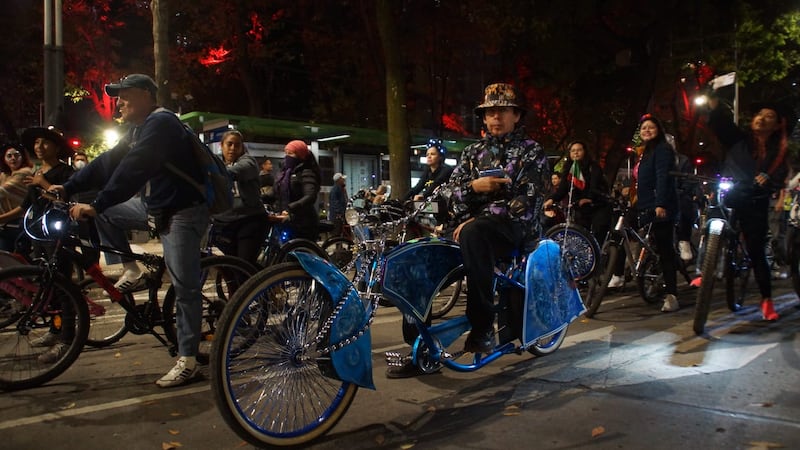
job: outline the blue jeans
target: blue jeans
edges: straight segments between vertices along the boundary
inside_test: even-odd
[[[179,356],[197,356],[201,331],[202,313],[200,247],[209,222],[208,207],[203,204],[178,211],[172,215],[165,230],[160,231],[163,254],[176,296],[176,320]],[[96,222],[103,243],[121,249],[131,249],[125,231],[133,229],[148,230],[148,217],[143,201],[138,197],[133,197],[127,201],[109,208],[101,214]]]

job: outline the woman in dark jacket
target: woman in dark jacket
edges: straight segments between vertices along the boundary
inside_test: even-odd
[[[421,200],[428,196],[440,185],[448,181],[454,169],[453,167],[447,166],[444,162],[447,150],[440,140],[431,139],[428,143],[428,147],[426,153],[426,161],[427,165],[424,170],[423,174],[416,185],[405,195],[404,200]]]
[[[224,132],[221,142],[222,153],[228,172],[234,183],[234,201],[233,208],[211,218],[217,229],[218,240],[215,244],[224,254],[237,256],[251,263],[255,264],[268,227],[267,216],[260,195],[259,169],[256,160],[246,152],[242,134],[236,130]]]
[[[664,129],[660,121],[650,114],[646,114],[640,121],[639,134],[645,148],[634,171],[637,182],[637,208],[639,215],[639,227],[652,222],[651,232],[655,243],[664,279],[666,293],[661,311],[666,312],[678,311],[679,305],[676,297],[677,287],[674,242],[674,229],[679,207],[674,177],[668,173],[675,170],[675,151],[667,141]]]
[[[733,121],[731,112],[726,108],[720,107],[716,99],[712,99],[710,105],[712,109],[709,119],[709,125],[720,141],[728,150],[723,165],[722,175],[734,178],[736,184],[726,197],[726,204],[736,209],[742,233],[745,238],[746,247],[753,264],[754,275],[762,298],[761,307],[763,319],[773,321],[780,317],[775,311],[771,295],[771,276],[765,253],[765,247],[768,230],[769,203],[771,194],[782,189],[789,170],[786,163],[787,139],[796,123],[793,111],[788,107],[775,103],[762,103],[753,106],[754,117],[751,122],[749,132],[742,132]]]
[[[561,182],[556,190],[544,201],[544,209],[548,208],[554,203],[559,204],[563,199],[568,198],[572,188],[572,203],[576,208],[575,221],[582,226],[590,230],[595,238],[602,244],[610,227],[611,217],[611,206],[608,200],[609,187],[601,167],[587,155],[587,145],[581,141],[574,141],[568,146],[570,159],[564,164],[561,174]]]
[[[284,150],[285,154],[284,165],[275,182],[276,209],[281,212],[296,237],[316,241],[319,234],[319,218],[316,208],[317,199],[320,191],[320,184],[321,178],[319,165],[305,142],[298,140],[293,140],[286,145]]]

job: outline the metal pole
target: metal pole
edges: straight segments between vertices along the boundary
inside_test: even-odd
[[[44,122],[40,125],[55,125],[64,127],[62,123],[58,123],[63,109],[64,87],[64,65],[62,19],[63,5],[62,0],[44,0],[44,110]]]

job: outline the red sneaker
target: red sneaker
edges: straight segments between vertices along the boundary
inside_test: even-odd
[[[690,286],[697,288],[699,288],[701,285],[702,281],[702,277],[696,277],[698,278],[694,278],[690,283]]]
[[[779,316],[775,310],[773,302],[771,299],[763,299],[761,302],[761,308],[763,319],[769,321],[774,321],[778,320]]]

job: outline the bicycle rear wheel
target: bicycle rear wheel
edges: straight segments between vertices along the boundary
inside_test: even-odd
[[[736,250],[729,252],[729,257],[733,259],[726,265],[724,273],[726,293],[726,302],[730,311],[735,312],[741,309],[747,291],[747,287],[750,277],[752,271],[749,259],[745,254],[745,250],[738,244]]]
[[[225,421],[240,437],[257,446],[298,446],[321,436],[335,425],[348,409],[358,389],[356,385],[331,378],[330,358],[319,351],[328,345],[328,332],[322,328],[332,314],[333,303],[326,289],[318,283],[295,261],[263,269],[240,288],[223,312],[220,329],[212,347],[211,384],[216,404]],[[321,334],[321,342],[314,341]]]
[[[257,270],[254,266],[240,258],[232,256],[209,256],[201,259],[201,291],[203,307],[201,329],[200,346],[197,356],[199,362],[207,363],[211,344],[218,327],[218,322],[226,303],[231,299],[234,294]],[[167,340],[177,346],[176,312],[177,308],[174,286],[170,286],[165,295],[162,309],[163,319],[163,327]]]
[[[454,282],[447,284],[434,295],[431,307],[431,315],[432,319],[438,319],[444,317],[454,307],[462,292],[465,274],[462,268],[457,274]]]
[[[589,231],[578,225],[570,224],[568,228],[566,224],[559,224],[552,227],[545,232],[545,237],[558,243],[562,250],[563,255],[574,279],[578,281],[591,277],[597,269],[600,252],[599,246],[594,238]]]
[[[354,244],[353,241],[347,238],[339,236],[328,239],[322,243],[322,248],[328,256],[327,257],[337,268],[341,269],[347,266],[352,261],[353,257]]]
[[[722,249],[722,236],[718,234],[708,234],[706,242],[706,248],[701,270],[702,276],[701,284],[697,295],[693,325],[694,333],[701,336],[705,330],[705,326],[709,312],[716,274],[717,266]]]
[[[119,341],[128,331],[125,320],[127,312],[120,303],[111,301],[107,292],[91,278],[86,278],[79,285],[81,292],[89,304],[90,328],[86,344],[96,348],[100,348],[108,346]],[[129,300],[133,305],[133,299]],[[131,296],[127,293],[122,295]]]
[[[0,390],[15,390],[35,387],[54,379],[68,369],[78,357],[86,340],[89,329],[89,318],[87,306],[76,286],[72,285],[62,274],[54,274],[55,278],[51,278],[44,268],[36,266],[22,266],[0,270],[0,321],[4,325],[0,329]],[[44,337],[51,332],[54,338],[50,346],[37,346],[37,341]]]
[[[602,272],[591,278],[588,282],[589,286],[587,294],[583,300],[587,311],[583,314],[588,318],[592,318],[596,313],[600,306],[608,288],[608,284],[612,277],[620,256],[620,248],[615,244],[607,243],[601,253],[600,260],[600,267],[603,267]]]

